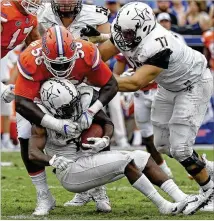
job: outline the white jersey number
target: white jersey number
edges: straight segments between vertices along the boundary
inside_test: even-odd
[[[13,49],[14,47],[14,45],[22,29],[18,29],[12,36],[12,38],[7,48],[8,49]],[[27,28],[24,28],[23,34],[27,35],[26,36],[24,40],[23,39],[23,42],[31,31],[32,31],[33,27],[34,26],[31,26]]]

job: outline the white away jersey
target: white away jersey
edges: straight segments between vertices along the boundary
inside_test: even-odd
[[[79,13],[71,24],[67,29],[72,33],[75,39],[80,38],[80,30],[85,27],[86,27],[87,24],[97,28],[98,25],[100,25],[104,24],[108,22],[108,18],[109,12],[107,9],[100,6],[92,5],[86,5],[84,3],[81,12]],[[44,28],[47,29],[55,25],[63,25],[59,17],[54,14],[52,10],[51,5],[50,3],[44,3],[45,5],[45,10],[40,13],[39,12],[38,19],[39,23],[41,23]]]
[[[77,154],[79,137],[82,131],[77,132],[75,137],[67,137],[60,134],[53,130],[47,129],[46,127],[47,135],[47,140],[45,148],[46,153],[50,156],[54,156],[55,154],[59,156],[63,156],[69,159],[75,160],[77,158]],[[89,86],[82,86],[78,88],[78,91],[80,91],[81,97],[81,102],[83,110],[87,109],[91,104],[94,95],[95,97],[93,88]],[[37,104],[43,112],[51,115],[49,111],[42,105],[41,104]]]
[[[160,67],[164,69],[156,78],[155,81],[161,86],[168,90],[173,91],[180,91],[186,88],[190,85],[198,80],[207,67],[207,62],[205,56],[199,52],[192,49],[186,45],[179,39],[173,35],[173,33],[165,29],[161,25],[157,24],[156,28],[141,41],[140,45],[133,50],[128,51],[124,51],[120,49],[115,40],[116,33],[112,24],[112,36],[114,40],[115,45],[126,58],[132,67],[136,69],[144,65],[144,64],[148,64]],[[163,56],[165,52],[169,54],[168,59],[164,60],[164,56]]]

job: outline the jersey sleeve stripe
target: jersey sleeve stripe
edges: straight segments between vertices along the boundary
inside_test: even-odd
[[[1,12],[0,21],[3,22],[7,22],[7,15],[5,13]]]
[[[101,60],[100,54],[98,49],[96,47],[96,51],[93,59],[93,63],[92,70],[95,70],[99,67]]]
[[[19,71],[23,76],[24,77],[29,80],[34,81],[34,79],[29,75],[31,75],[21,64],[19,60],[17,62],[17,66]]]

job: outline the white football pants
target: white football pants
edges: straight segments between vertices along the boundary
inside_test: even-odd
[[[132,152],[128,151],[107,151],[96,154],[91,156],[85,157],[81,157],[75,162],[70,164],[70,165],[65,171],[56,170],[56,175],[59,180],[64,188],[71,192],[80,193],[99,186],[106,184],[106,183],[113,182],[120,178],[124,177],[124,171],[129,162],[130,162],[134,159],[135,163],[141,171],[143,171],[148,161],[150,154],[144,151],[137,150]]]
[[[164,153],[172,157],[181,162],[191,156],[193,152],[193,147],[198,130],[204,118],[211,96],[213,92],[213,78],[209,69],[206,69],[205,73],[203,74],[201,79],[190,87],[189,90],[178,92],[171,92],[159,86],[154,101],[152,105],[152,116],[151,118],[153,126],[154,134],[154,143],[156,147],[159,152]]]

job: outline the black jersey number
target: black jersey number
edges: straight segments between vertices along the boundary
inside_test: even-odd
[[[97,13],[101,13],[105,15],[106,16],[108,16],[108,9],[101,6],[96,6],[96,11]]]
[[[156,38],[155,40],[160,42],[161,46],[164,48],[168,46],[168,41],[167,43],[166,37],[158,37],[160,38]]]

